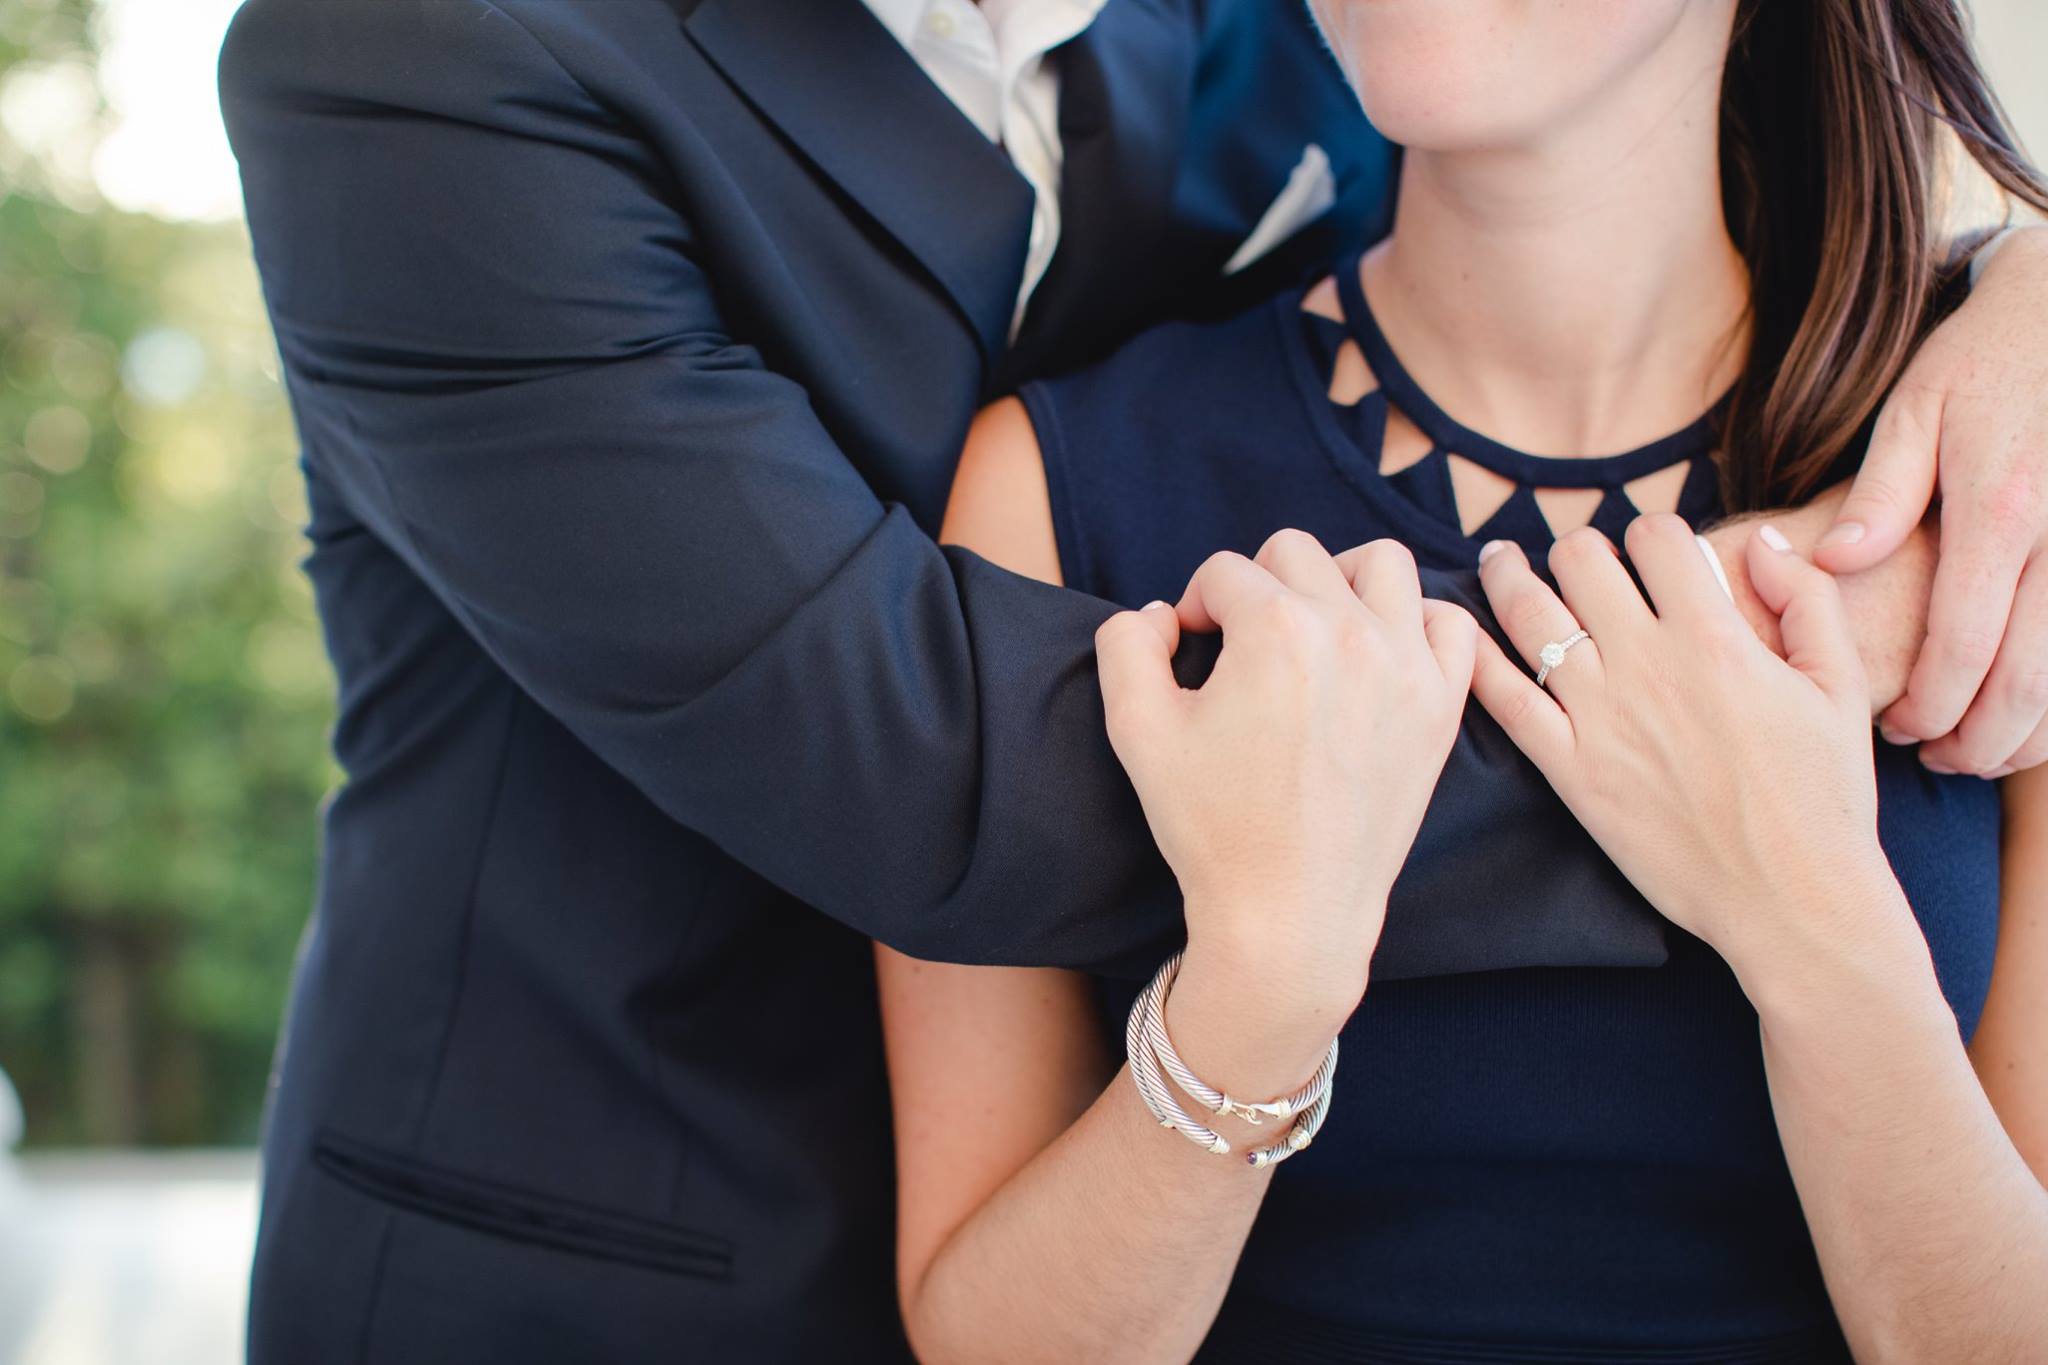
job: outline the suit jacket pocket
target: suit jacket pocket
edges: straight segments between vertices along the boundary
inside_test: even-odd
[[[584,1205],[450,1170],[326,1131],[315,1140],[312,1160],[325,1173],[374,1200],[483,1233],[558,1250],[697,1278],[724,1279],[731,1274],[733,1247],[727,1240],[703,1232]]]

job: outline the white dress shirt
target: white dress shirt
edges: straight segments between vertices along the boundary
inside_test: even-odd
[[[1045,55],[1085,31],[1107,0],[914,0],[864,0],[932,80],[976,127],[1005,151],[1034,194],[1035,205],[1026,260],[1011,325],[1013,337],[1057,249],[1061,230],[1060,191],[1063,151],[1058,124],[1058,75]]]

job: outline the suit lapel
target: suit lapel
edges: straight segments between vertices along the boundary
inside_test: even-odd
[[[932,82],[860,0],[705,0],[683,19],[689,37],[757,109],[929,271],[968,318],[990,362],[1003,353],[1025,257],[1032,211],[1031,190],[1000,149],[990,143]]]
[[[1056,345],[1074,317],[1104,313],[1101,291],[1106,274],[1126,268],[1155,246],[1170,214],[1194,86],[1195,22],[1175,0],[1109,0],[1091,28],[1056,53],[1061,79],[1061,135],[1064,152],[1061,243],[1055,258],[1033,298],[1021,343],[1034,350],[1048,338]]]

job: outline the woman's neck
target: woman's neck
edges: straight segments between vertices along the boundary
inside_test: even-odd
[[[1747,345],[1748,272],[1724,225],[1718,168],[1718,69],[1660,94],[1652,78],[1537,145],[1481,152],[1409,152],[1404,162],[1394,232],[1366,258],[1363,283],[1382,326],[1416,381],[1457,420],[1517,448],[1548,454],[1605,455],[1634,448],[1692,423],[1734,382]]]

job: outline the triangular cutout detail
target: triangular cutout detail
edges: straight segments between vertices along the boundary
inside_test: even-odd
[[[1454,501],[1457,508],[1462,533],[1469,536],[1493,518],[1516,492],[1519,485],[1501,475],[1454,453],[1447,456]]]
[[[1595,488],[1539,488],[1532,490],[1537,506],[1555,539],[1590,524],[1606,495],[1607,489]]]

